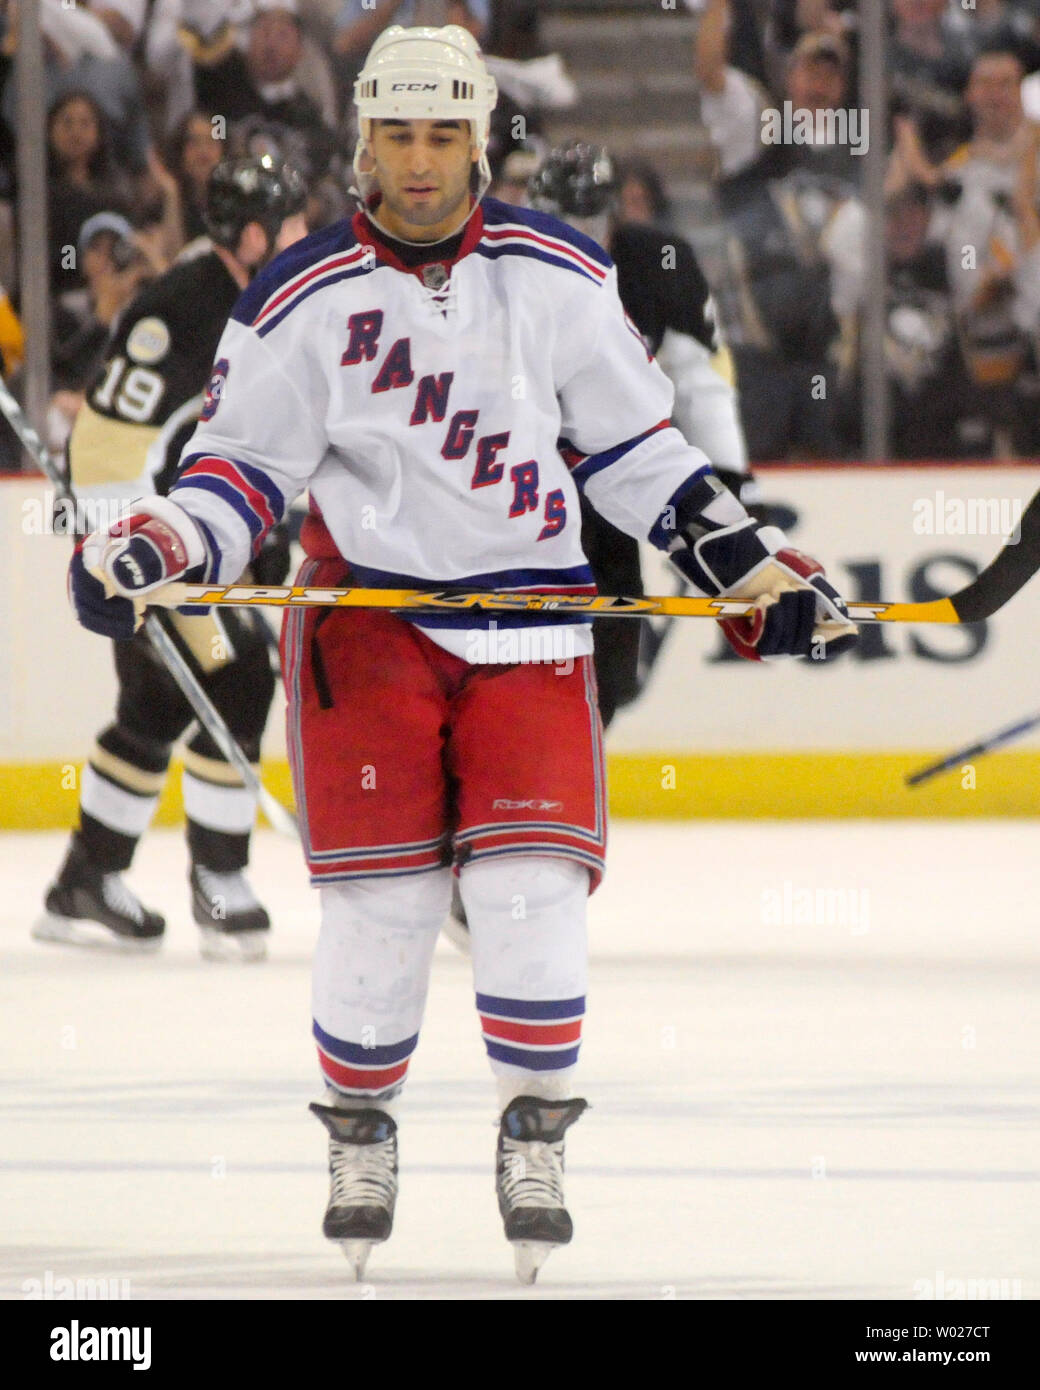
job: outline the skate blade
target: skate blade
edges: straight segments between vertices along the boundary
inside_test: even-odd
[[[200,951],[203,959],[223,963],[247,963],[263,961],[267,954],[267,932],[240,932],[230,933],[207,927],[200,927]]]
[[[35,940],[76,946],[82,948],[119,953],[138,954],[148,954],[156,952],[162,943],[162,934],[153,937],[137,938],[122,935],[91,919],[68,918],[46,913],[33,924],[29,935]]]
[[[540,1269],[552,1252],[557,1248],[556,1244],[542,1241],[518,1241],[513,1243],[516,1272],[518,1280],[524,1285],[534,1285]]]
[[[355,1279],[360,1282],[364,1276],[369,1256],[375,1242],[369,1240],[351,1239],[344,1239],[337,1242],[354,1271]]]

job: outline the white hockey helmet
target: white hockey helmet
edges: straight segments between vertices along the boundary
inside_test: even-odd
[[[365,144],[370,140],[372,119],[457,119],[470,121],[473,144],[479,149],[480,199],[492,179],[487,157],[491,113],[498,99],[497,83],[487,70],[475,38],[459,25],[405,28],[396,24],[378,35],[354,84],[354,98],[358,113],[359,135],[353,166],[362,196],[367,200],[373,176],[359,168]]]

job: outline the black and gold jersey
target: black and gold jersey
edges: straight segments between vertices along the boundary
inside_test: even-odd
[[[123,500],[154,492],[165,493],[172,483],[183,446],[198,421],[218,342],[240,290],[219,256],[212,249],[175,264],[168,272],[144,288],[125,311],[110,343],[103,367],[87,389],[85,403],[78,414],[68,445],[70,480],[76,495]]]
[[[619,293],[625,308],[654,355],[658,351],[668,329],[693,338],[713,355],[719,348],[711,293],[692,248],[684,239],[654,227],[622,223],[612,231],[608,250],[617,267]]]

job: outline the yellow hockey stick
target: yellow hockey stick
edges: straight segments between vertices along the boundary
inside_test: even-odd
[[[659,616],[721,619],[747,616],[755,612],[752,599],[673,596],[630,597],[601,595],[446,589],[431,590],[354,588],[230,586],[173,583],[145,597],[147,603],[166,607],[199,606],[333,607],[377,609],[431,613],[475,609],[485,612],[546,613],[591,617]],[[950,597],[915,603],[860,602],[848,604],[849,619],[857,623],[889,622],[958,624],[981,621],[993,615],[1026,584],[1040,566],[1040,492],[1027,506],[1014,536],[972,583]]]

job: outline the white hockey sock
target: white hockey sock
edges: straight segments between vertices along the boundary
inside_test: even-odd
[[[314,1029],[324,1081],[337,1095],[336,1104],[353,1099],[384,1110],[403,1085],[409,1060],[418,1040],[435,944],[450,903],[451,873],[447,868],[421,874],[359,879],[321,887],[322,923],[313,963],[312,988]]]
[[[226,834],[244,834],[250,832],[255,824],[258,798],[253,789],[230,783],[222,784],[206,780],[194,774],[186,767],[182,776],[184,807],[186,816],[201,826]]]
[[[477,1005],[492,1071],[496,1076],[501,1107],[522,1093],[555,1100],[572,1096],[587,983],[587,923],[588,871],[566,860],[539,856],[518,855],[464,865],[460,877],[460,889],[470,929]]]

